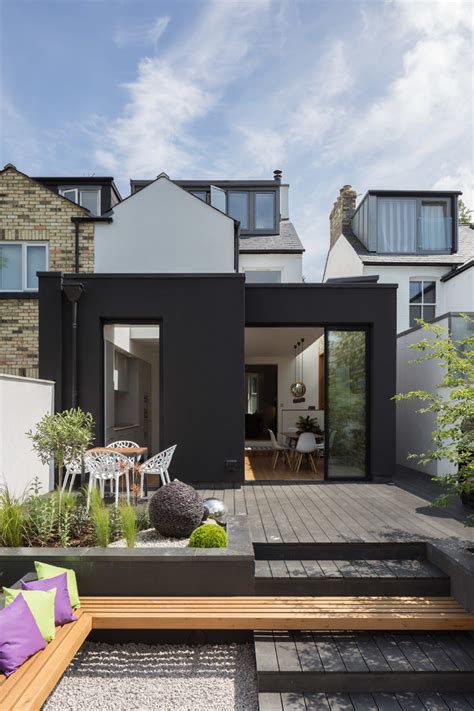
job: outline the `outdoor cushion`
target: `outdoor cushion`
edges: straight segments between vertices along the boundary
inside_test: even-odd
[[[68,590],[71,604],[73,609],[76,609],[80,607],[80,603],[77,585],[75,570],[60,567],[42,562],[36,561],[34,563],[38,579],[49,579],[57,576],[63,573],[67,573]]]
[[[21,583],[22,590],[40,590],[44,591],[56,589],[55,604],[55,625],[60,626],[69,623],[77,619],[73,614],[67,583],[67,573],[51,578],[26,582],[22,580]]]
[[[4,588],[5,602],[6,606],[10,605],[19,595],[22,595],[30,610],[45,641],[50,642],[55,636],[56,631],[54,621],[54,602],[56,594],[56,589],[45,591],[24,591],[17,589]]]
[[[9,606],[0,611],[0,671],[7,676],[11,674],[32,655],[45,648],[46,644],[35,620],[23,596],[19,595]]]

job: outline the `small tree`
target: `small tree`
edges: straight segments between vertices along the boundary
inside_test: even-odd
[[[458,218],[459,224],[469,225],[471,221],[471,214],[473,211],[472,209],[468,209],[463,200],[459,198],[458,203]]]
[[[83,412],[79,407],[50,415],[46,415],[39,421],[34,429],[27,432],[27,436],[32,440],[33,448],[37,453],[42,463],[46,464],[53,461],[58,470],[59,484],[61,488],[63,475],[63,469],[66,462],[76,458],[82,457],[92,442],[94,424],[92,414]]]
[[[423,354],[412,362],[418,363],[435,359],[444,371],[442,380],[437,386],[434,392],[419,390],[397,395],[396,400],[418,400],[423,404],[416,412],[423,413],[434,413],[436,420],[435,428],[432,434],[433,448],[423,453],[409,454],[409,458],[415,458],[422,466],[432,461],[446,460],[452,463],[456,469],[456,473],[447,473],[433,478],[446,488],[446,493],[436,499],[434,505],[445,506],[454,495],[459,495],[464,501],[474,495],[474,334],[462,340],[454,341],[446,328],[418,321],[421,327],[432,334],[432,338],[426,338],[409,346]],[[466,518],[466,525],[474,525],[474,513]],[[463,315],[467,325],[474,323],[474,319]]]

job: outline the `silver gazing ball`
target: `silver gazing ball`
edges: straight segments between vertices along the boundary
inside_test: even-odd
[[[207,512],[207,517],[216,520],[217,522],[224,523],[227,513],[227,508],[223,501],[216,498],[208,498],[203,501],[205,515]]]

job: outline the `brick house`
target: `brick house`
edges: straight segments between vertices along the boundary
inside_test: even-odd
[[[60,187],[64,179],[41,179],[31,178],[17,170],[13,165],[7,164],[0,173],[0,271],[0,373],[38,378],[38,282],[36,273],[40,271],[81,272],[92,272],[94,268],[94,222],[101,218],[94,217],[92,211],[72,201],[71,197],[78,195],[82,203],[80,190],[63,197]],[[74,183],[85,184],[90,206],[90,194],[96,191],[100,192],[100,181],[114,188],[112,179],[85,178],[75,179],[67,178],[67,189],[71,191],[70,185]]]

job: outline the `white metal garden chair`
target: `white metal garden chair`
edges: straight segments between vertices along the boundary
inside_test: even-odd
[[[122,441],[115,441],[107,444],[107,448],[117,449],[124,448],[139,448],[139,445],[133,441],[124,440]],[[135,460],[138,463],[141,459],[143,455],[138,455]]]
[[[125,476],[125,481],[127,501],[130,502],[130,495],[129,478],[128,474],[130,467],[130,462],[128,458],[120,453],[111,451],[112,452],[87,452],[84,458],[85,464],[90,473],[87,503],[87,510],[89,510],[92,487],[98,483],[102,499],[105,494],[105,486],[108,481],[111,493],[113,493],[115,487],[115,506],[118,507],[119,487],[119,481],[121,476]]]
[[[177,445],[173,445],[173,446],[155,455],[146,461],[139,467],[141,496],[144,496],[144,479],[147,474],[155,474],[159,475],[163,486],[170,483],[170,478],[168,470]]]
[[[61,489],[62,494],[65,490],[69,481],[69,487],[68,491],[71,492],[74,485],[75,479],[77,475],[81,476],[83,469],[83,462],[82,458],[78,457],[65,462],[65,472],[63,482]],[[88,470],[84,467],[84,471],[86,474]]]

